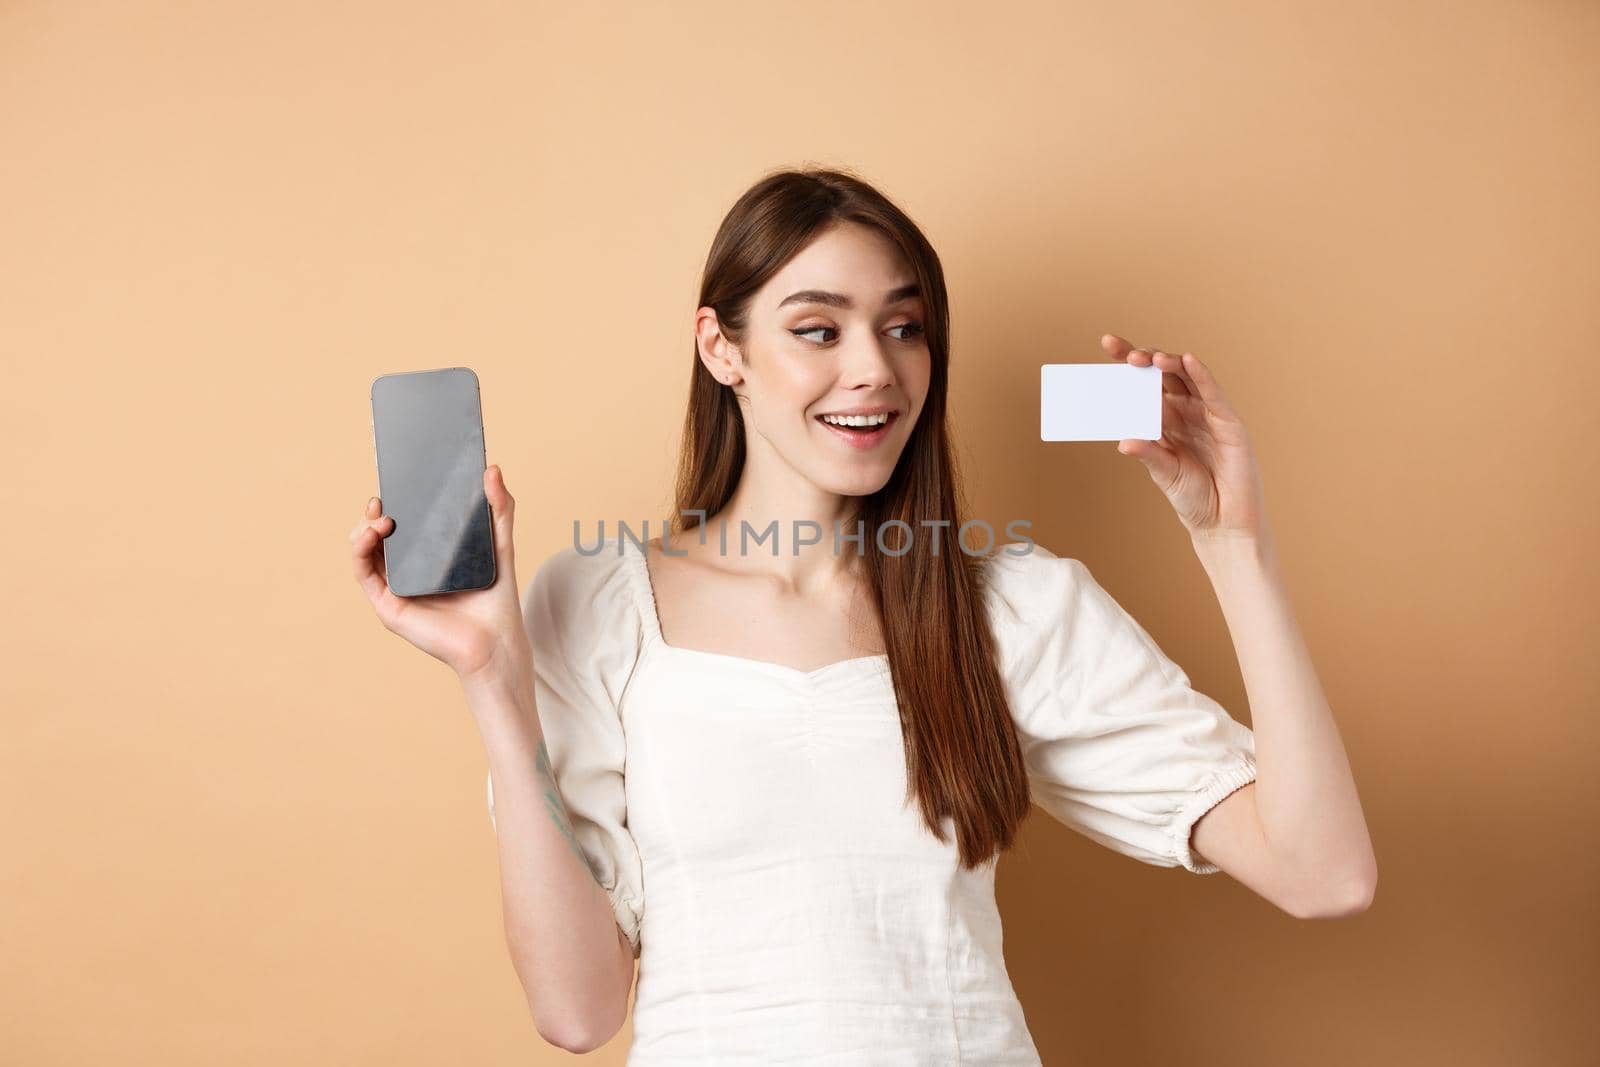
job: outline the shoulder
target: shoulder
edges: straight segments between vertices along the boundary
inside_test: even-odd
[[[1034,542],[1004,544],[986,560],[984,597],[991,628],[1004,653],[1025,654],[1047,638],[1060,638],[1081,606],[1085,588],[1094,584],[1086,566],[1075,558],[1058,555]]]
[[[1125,651],[1114,647],[1128,634],[1141,644],[1132,621],[1080,559],[1058,555],[1036,543],[1016,543],[1003,546],[988,559],[983,593],[992,631],[1007,675],[1033,674],[1042,671],[1058,675],[1074,664],[1092,661],[1109,653]]]
[[[636,628],[637,610],[630,558],[625,554],[639,551],[633,544],[616,536],[596,542],[568,545],[546,558],[539,566],[526,589],[521,603],[532,636],[559,624],[562,630],[602,630],[628,636]]]
[[[1087,568],[1076,558],[1059,556],[1036,542],[1016,542],[1000,546],[986,560],[985,596],[990,613],[997,623],[1027,622],[1036,619],[1040,612],[1059,608],[1065,595],[1072,591],[1087,575]]]

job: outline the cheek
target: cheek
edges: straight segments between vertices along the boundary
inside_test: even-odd
[[[926,398],[931,380],[931,357],[925,355],[907,367],[905,381],[908,391],[916,401],[918,409],[922,406],[922,401]]]
[[[815,364],[808,365],[803,361],[797,360],[782,364],[764,381],[765,407],[775,415],[789,414],[809,419],[811,409],[828,395],[831,383],[825,369]]]

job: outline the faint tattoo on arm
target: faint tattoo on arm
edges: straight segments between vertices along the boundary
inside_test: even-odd
[[[536,770],[548,813],[567,841],[572,850],[593,876],[594,872],[585,854],[575,840],[567,811],[557,788],[545,743],[541,737],[536,754]]]

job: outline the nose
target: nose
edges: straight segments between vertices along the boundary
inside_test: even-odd
[[[866,339],[853,346],[846,346],[841,367],[841,385],[846,388],[880,388],[891,385],[896,381],[893,363],[884,349],[875,339]]]

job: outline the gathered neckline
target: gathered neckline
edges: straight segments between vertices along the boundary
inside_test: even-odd
[[[805,670],[772,661],[673,645],[667,642],[662,633],[647,557],[648,541],[641,545],[629,538],[620,538],[619,543],[630,574],[640,617],[649,638],[662,649],[673,655],[697,658],[765,671],[791,678],[811,680],[827,675],[870,667],[888,672],[889,659],[886,653],[842,659],[811,670]]]

